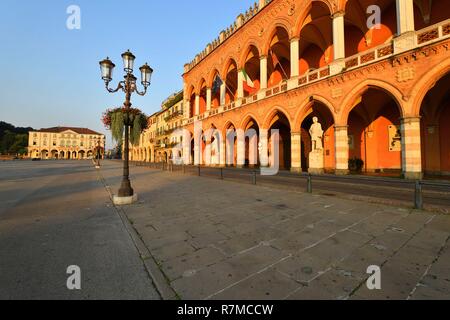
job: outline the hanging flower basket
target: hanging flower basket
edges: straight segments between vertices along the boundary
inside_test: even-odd
[[[130,128],[130,143],[134,145],[138,144],[141,133],[148,127],[148,117],[140,110],[136,108],[131,108],[127,109],[123,108],[117,108],[113,109],[108,109],[103,113],[102,117],[102,121],[106,128],[112,132],[112,138],[116,141],[122,141],[123,136],[124,132],[124,126],[129,124]]]

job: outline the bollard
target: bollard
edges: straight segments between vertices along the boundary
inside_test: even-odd
[[[423,201],[422,186],[420,181],[416,181],[415,184],[415,209],[422,210],[423,210]]]
[[[312,193],[312,178],[311,174],[309,174],[307,180],[307,191],[308,193]]]
[[[198,167],[198,176],[201,176],[201,169],[199,164]]]
[[[220,179],[223,180],[224,178],[223,172],[223,168],[220,168]]]
[[[256,185],[256,171],[253,171],[252,174],[252,184],[255,185]]]
[[[185,173],[185,166],[183,163],[182,167],[182,171],[184,175]]]

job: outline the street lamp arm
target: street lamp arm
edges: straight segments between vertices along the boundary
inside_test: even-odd
[[[135,91],[138,95],[143,96],[147,93],[147,86],[144,86],[144,91],[142,92],[139,91],[136,85]]]
[[[124,88],[123,83],[125,82],[121,81],[123,82],[119,82],[117,87],[118,88],[114,89],[109,88],[109,83],[107,82],[105,83],[107,91],[110,93],[114,93],[119,91],[120,90]]]

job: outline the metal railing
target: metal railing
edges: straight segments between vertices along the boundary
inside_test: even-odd
[[[314,190],[327,191],[332,191],[342,193],[342,185],[353,186],[343,193],[357,195],[367,195],[384,199],[387,198],[404,202],[412,202],[415,209],[422,210],[427,202],[441,206],[450,207],[450,183],[424,180],[408,180],[395,178],[373,177],[366,176],[344,175],[340,176],[331,174],[317,175],[305,173],[300,173],[296,174],[288,172],[281,172],[277,175],[273,176],[265,176],[259,175],[259,170],[255,169],[228,167],[213,167],[186,165],[179,165],[171,163],[157,162],[159,163],[139,162],[131,162],[137,166],[142,166],[154,169],[185,174],[202,177],[216,178],[220,180],[224,180],[244,182],[254,185],[275,185],[299,188],[302,184],[306,193],[313,193]],[[367,187],[372,187],[385,189],[382,195],[371,194]],[[432,197],[429,193],[435,193],[443,196],[441,197]],[[336,186],[329,186],[335,184]]]

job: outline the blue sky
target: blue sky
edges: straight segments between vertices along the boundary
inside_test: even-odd
[[[173,92],[182,89],[182,79],[183,65],[188,62],[224,29],[234,21],[237,15],[250,7],[255,2],[251,0],[232,0],[222,1],[200,0],[185,1],[137,0],[120,1],[116,0],[39,0],[0,0],[0,37],[1,41],[0,60],[1,71],[0,84],[0,120],[19,126],[30,126],[37,128],[56,126],[73,126],[86,127],[106,133],[100,121],[102,111],[109,107],[120,106],[123,102],[123,94],[108,95],[100,78],[98,61],[108,56],[116,63],[116,67],[113,84],[122,76],[121,53],[129,49],[136,55],[136,69],[147,61],[155,70],[149,93],[144,97],[133,96],[133,105],[150,114],[159,110],[161,102]],[[81,9],[81,30],[70,30],[66,28],[67,15],[66,10],[69,5],[78,5]]]

